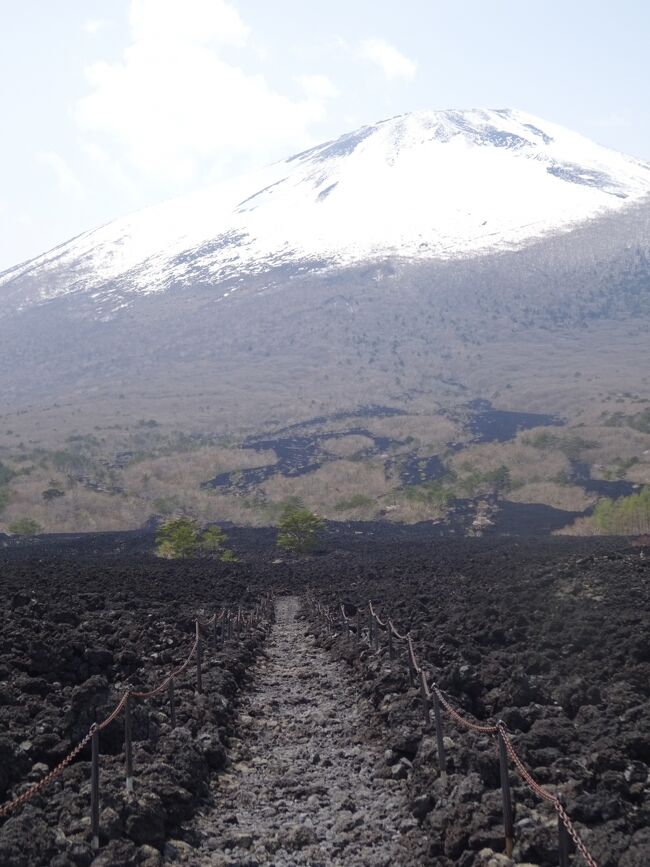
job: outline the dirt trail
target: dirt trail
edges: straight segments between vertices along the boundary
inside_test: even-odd
[[[231,746],[231,767],[215,782],[215,808],[197,820],[197,829],[204,842],[187,860],[198,865],[336,865],[402,865],[423,863],[424,837],[408,808],[405,779],[386,779],[376,775],[383,762],[384,746],[367,733],[371,709],[360,699],[340,665],[330,660],[306,632],[305,624],[298,619],[299,597],[284,597],[277,602],[275,624],[267,645],[267,656],[256,665],[253,690],[244,701],[241,714],[241,740]]]

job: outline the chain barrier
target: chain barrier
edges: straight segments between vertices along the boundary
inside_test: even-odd
[[[72,762],[88,743],[92,737],[96,727],[94,724],[87,734],[59,764],[43,778],[23,793],[13,800],[6,803],[0,807],[0,819],[9,815],[25,804],[37,795],[59,776],[64,769]]]
[[[143,700],[159,695],[166,689],[173,688],[173,681],[188,668],[193,657],[199,657],[200,641],[200,630],[221,622],[223,631],[227,622],[247,623],[250,627],[264,618],[264,614],[273,602],[271,595],[255,608],[257,613],[251,612],[247,620],[243,616],[240,608],[235,616],[224,608],[219,614],[215,613],[207,622],[201,623],[198,618],[195,620],[196,636],[188,655],[182,664],[172,671],[159,685],[148,691],[126,690],[110,714],[99,723],[93,723],[88,732],[53,770],[20,795],[0,806],[0,819],[7,817],[23,806],[49,786],[98,734],[109,726],[120,716],[127,706],[131,698]]]
[[[406,650],[412,686],[416,675],[419,677],[424,701],[425,723],[429,722],[429,705],[433,699],[436,720],[439,760],[443,773],[446,762],[441,728],[438,713],[438,703],[458,725],[478,734],[491,735],[499,739],[505,748],[505,753],[510,758],[522,780],[534,794],[542,800],[553,805],[559,819],[588,867],[598,867],[597,863],[585,845],[564,807],[561,798],[545,789],[535,781],[516,751],[504,723],[500,721],[495,725],[483,725],[468,719],[455,709],[435,683],[429,684],[427,674],[418,663],[410,630],[402,635],[388,616],[384,622],[380,619],[371,602],[363,608],[356,608],[357,614],[368,613],[373,621],[386,630],[392,636],[406,643]],[[344,606],[340,605],[342,618],[349,635],[352,629],[358,629],[353,619],[346,616]],[[327,609],[318,602],[315,608],[331,626],[335,621]],[[504,768],[502,764],[502,784],[508,792],[504,791],[504,802],[508,802],[506,813],[511,811],[508,781],[503,779]],[[512,842],[511,833],[506,828],[506,847],[512,855]],[[368,643],[372,651],[372,628],[368,637]],[[362,637],[357,633],[357,641]],[[568,864],[568,860],[562,862]]]

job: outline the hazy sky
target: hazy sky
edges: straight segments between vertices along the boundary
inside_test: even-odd
[[[361,0],[0,0],[0,167],[0,270],[121,214],[279,158],[369,122],[419,108],[516,107],[570,127],[606,145],[650,161],[650,113],[648,103],[650,72],[650,4],[641,0]]]

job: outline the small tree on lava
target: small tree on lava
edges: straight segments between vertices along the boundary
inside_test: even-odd
[[[313,550],[325,525],[324,521],[318,516],[303,506],[290,505],[285,508],[278,524],[278,536],[277,545],[288,550],[303,553]]]

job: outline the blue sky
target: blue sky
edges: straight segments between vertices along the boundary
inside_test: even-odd
[[[117,216],[260,165],[379,118],[421,108],[516,107],[572,128],[603,144],[650,161],[650,113],[648,107],[650,4],[633,0],[530,3],[523,0],[330,0],[326,3],[283,0],[0,0],[0,95],[3,127],[0,139],[0,270]]]

